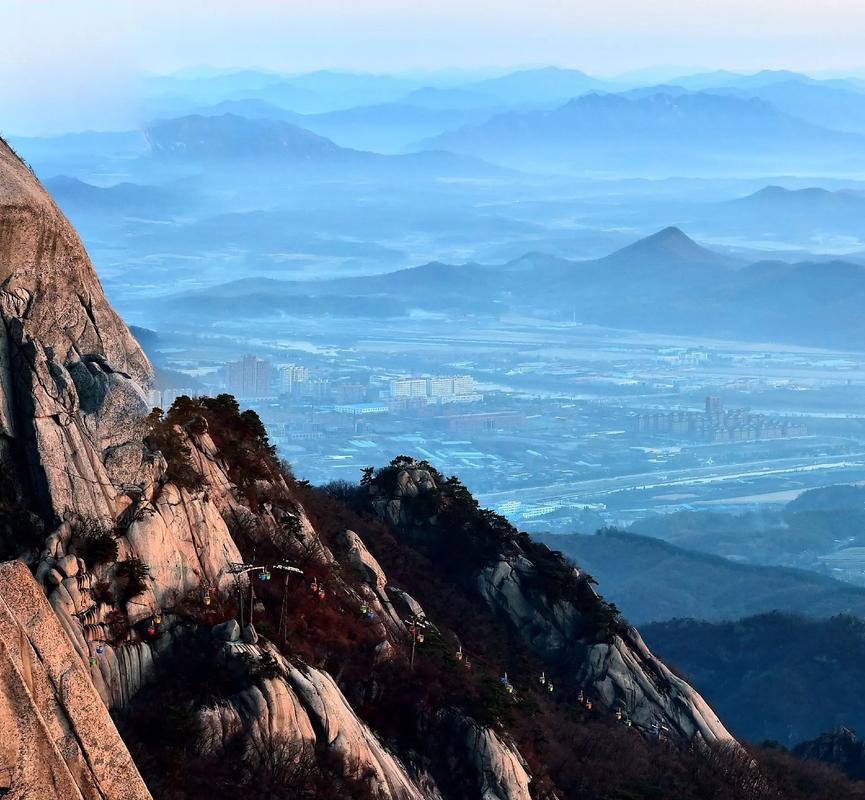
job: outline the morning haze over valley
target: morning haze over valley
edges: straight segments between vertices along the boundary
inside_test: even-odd
[[[73,2],[56,9],[0,0],[10,36],[0,100],[0,797],[26,800],[316,798],[324,800],[841,800],[865,795],[865,407],[865,64],[858,52],[865,14],[856,4],[702,2],[686,9],[618,0],[604,10],[582,3],[401,5],[382,0],[231,4]]]

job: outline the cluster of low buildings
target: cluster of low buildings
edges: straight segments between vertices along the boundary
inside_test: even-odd
[[[474,379],[468,375],[417,377],[401,377],[390,381],[389,388],[389,398],[398,401],[419,401],[431,404],[439,404],[457,402],[473,402],[483,399],[481,394],[476,391]]]
[[[243,400],[290,400],[300,404],[327,405],[336,413],[359,417],[426,406],[434,406],[455,403],[469,403],[483,400],[483,395],[477,391],[474,379],[469,375],[400,376],[374,384],[347,380],[332,380],[312,374],[307,366],[293,363],[277,365],[255,355],[249,354],[224,365],[224,390]]]
[[[808,435],[808,428],[803,422],[793,419],[784,419],[753,413],[745,409],[725,410],[720,397],[712,395],[706,398],[703,412],[684,411],[639,413],[633,416],[633,431],[638,434],[682,438],[704,443],[726,443],[756,441],[804,436]]]

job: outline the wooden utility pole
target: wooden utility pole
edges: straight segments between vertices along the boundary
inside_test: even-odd
[[[423,641],[423,637],[422,628],[426,627],[425,619],[413,614],[411,618],[403,621],[409,626],[409,631],[412,637],[412,644],[410,658],[410,670],[413,670],[417,643]]]
[[[282,603],[280,614],[279,631],[283,636],[284,645],[287,644],[287,626],[285,622],[287,607],[287,592],[289,576],[293,573],[303,575],[303,571],[299,568],[286,562],[281,563],[273,566],[273,570],[281,570],[285,572]]]

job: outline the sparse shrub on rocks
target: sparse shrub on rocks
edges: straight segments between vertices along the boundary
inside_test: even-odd
[[[144,592],[147,587],[146,581],[151,578],[149,566],[145,562],[140,559],[133,557],[117,563],[115,575],[122,583],[128,598],[134,597]]]
[[[105,623],[108,629],[109,637],[111,642],[116,645],[121,643],[127,639],[130,629],[130,625],[127,617],[121,610],[115,609],[108,613],[105,619]]]
[[[118,556],[118,546],[115,534],[99,520],[93,517],[78,515],[69,520],[72,533],[71,541],[77,554],[82,557],[90,570],[98,564],[110,564],[116,561]]]
[[[91,596],[94,603],[104,603],[108,605],[113,605],[116,599],[109,582],[102,580],[93,584],[91,591]]]
[[[192,465],[190,445],[183,433],[194,437],[209,434],[218,448],[221,456],[228,469],[229,478],[243,491],[251,507],[256,508],[263,502],[279,502],[288,499],[288,487],[294,484],[293,474],[285,470],[268,438],[265,426],[256,412],[250,409],[242,411],[233,395],[223,393],[214,398],[181,396],[176,399],[169,410],[154,409],[148,418],[150,429],[148,441],[151,447],[161,452],[168,464],[167,479],[178,486],[192,490],[202,489],[202,478]]]
[[[273,656],[268,653],[263,653],[258,659],[254,666],[254,673],[264,679],[274,679],[283,676],[283,670]]]
[[[162,454],[167,463],[166,478],[180,488],[195,490],[201,486],[201,477],[193,467],[191,461],[191,450],[170,414],[166,417],[161,409],[155,407],[147,419],[149,429],[147,440],[148,445]]]

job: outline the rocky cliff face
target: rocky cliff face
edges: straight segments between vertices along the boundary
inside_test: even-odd
[[[423,541],[439,525],[460,525],[453,546],[471,535],[472,526],[488,527],[483,553],[464,578],[495,612],[505,617],[551,670],[568,673],[584,693],[612,711],[617,709],[642,730],[665,734],[687,742],[697,737],[708,743],[733,741],[732,737],[702,697],[650,652],[636,629],[619,619],[618,612],[593,591],[591,578],[545,547],[517,534],[504,520],[477,510],[463,488],[451,479],[450,485],[432,468],[404,458],[369,483],[370,504],[385,521],[412,539]],[[454,506],[465,508],[465,514],[454,516]]]
[[[588,578],[475,505],[463,487],[406,458],[366,479],[363,487],[344,499],[297,484],[279,463],[255,414],[241,411],[230,397],[179,400],[167,414],[150,414],[142,394],[152,373],[146,357],[107,303],[78,238],[33,176],[5,145],[0,144],[0,498],[0,548],[28,564],[0,567],[0,721],[14,727],[25,746],[0,747],[0,772],[17,798],[149,797],[112,720],[111,709],[156,796],[184,782],[187,797],[208,796],[216,783],[235,798],[258,795],[263,789],[332,798],[535,800],[561,797],[548,749],[560,723],[593,725],[624,747],[645,747],[637,729],[683,742],[729,740],[730,736],[696,692],[669,672],[591,588]],[[465,627],[497,632],[498,641],[470,638]],[[516,688],[499,672],[510,663]],[[539,717],[551,728],[533,730]]]
[[[0,735],[0,790],[6,790],[12,797],[87,800],[110,797],[125,800],[148,800],[149,794],[90,679],[87,669],[70,645],[58,620],[24,564],[18,561],[0,565]]]
[[[636,629],[624,623],[618,625],[605,641],[594,641],[593,632],[585,630],[579,605],[566,597],[552,601],[527,587],[537,572],[535,564],[522,553],[501,559],[483,569],[477,577],[477,589],[491,607],[506,615],[536,649],[552,662],[572,672],[578,684],[608,708],[623,710],[634,724],[647,731],[660,724],[682,741],[689,741],[698,736],[707,742],[728,741],[732,738],[716,715],[698,693],[650,652]],[[575,577],[581,578],[579,570],[575,570]],[[595,594],[587,587],[590,596]]]
[[[865,743],[850,729],[842,727],[829,732],[824,733],[815,739],[803,742],[796,746],[794,751],[797,756],[804,759],[815,760],[838,766],[851,776],[860,780],[865,776]]]
[[[166,459],[148,445],[148,411],[143,392],[153,371],[136,342],[109,306],[77,235],[33,176],[4,144],[0,144],[0,458],[3,474],[4,550],[28,559],[54,613],[21,618],[20,593],[35,593],[23,566],[0,571],[0,609],[16,602],[16,614],[4,616],[0,652],[7,666],[2,695],[3,719],[31,746],[2,752],[8,781],[20,797],[148,796],[105,709],[124,710],[144,687],[161,678],[159,667],[196,624],[204,600],[222,609],[233,595],[249,591],[249,577],[233,575],[230,566],[245,561],[235,540],[243,534],[251,548],[260,545],[274,557],[305,556],[313,569],[329,570],[337,561],[317,536],[280,475],[270,473],[258,488],[279,495],[275,502],[251,503],[239,490],[207,430],[175,430],[195,485],[173,480]],[[229,622],[213,630],[219,664],[244,676],[245,688],[197,709],[209,747],[218,749],[237,736],[251,742],[287,739],[297,751],[329,755],[342,776],[364,784],[371,797],[410,799],[439,796],[418,771],[413,776],[359,718],[332,676],[301,661],[289,661],[252,629]],[[356,535],[346,531],[341,540],[347,565],[367,571],[356,589],[336,582],[328,588],[369,607],[377,619],[377,652],[382,659],[408,634],[386,591],[384,574]],[[500,770],[494,762],[511,754],[492,733],[474,755],[480,781]],[[89,717],[88,742],[79,742],[75,764],[67,738],[58,744],[58,730],[73,729],[82,715]],[[51,718],[46,721],[34,706],[37,681],[53,682]],[[34,678],[31,638],[43,637],[37,653],[58,667]],[[115,542],[111,556],[81,557],[93,539]],[[250,680],[250,665],[268,655],[276,666],[266,676]],[[526,773],[511,769],[519,784],[501,797],[525,797]],[[93,767],[102,763],[124,791],[98,788],[110,779]],[[130,565],[141,565],[140,585],[130,590]],[[290,529],[292,544],[281,549],[274,543]]]
[[[151,368],[142,351],[107,302],[79,238],[42,187],[4,143],[0,145],[0,389],[0,462],[13,485],[6,492],[28,493],[44,518],[70,509],[112,519],[124,506],[123,483],[135,477],[143,457],[141,423],[147,410],[141,389],[150,381]]]

